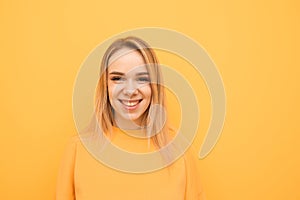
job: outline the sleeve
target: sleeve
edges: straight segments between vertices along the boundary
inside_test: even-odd
[[[200,173],[197,161],[196,153],[193,150],[191,146],[186,152],[184,158],[185,158],[186,176],[186,185],[185,196],[185,200],[206,200],[206,199],[200,180]]]
[[[76,137],[73,137],[69,142],[66,149],[62,159],[61,164],[59,171],[57,180],[56,195],[56,200],[75,200],[74,181],[74,170],[76,155]]]

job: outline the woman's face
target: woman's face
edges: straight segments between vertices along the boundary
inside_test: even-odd
[[[109,100],[111,105],[114,110],[114,117],[116,122],[119,127],[132,128],[132,125],[140,126],[143,115],[147,109],[151,101],[151,93],[150,80],[148,72],[144,62],[143,58],[138,51],[134,50],[129,52],[125,54],[120,57],[114,56],[111,57],[112,61],[108,67],[108,90]],[[113,57],[117,57],[118,58],[112,59]]]

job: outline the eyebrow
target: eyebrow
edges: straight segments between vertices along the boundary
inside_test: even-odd
[[[112,72],[108,73],[111,75],[124,75],[124,73],[114,71]]]
[[[111,72],[110,71],[109,75],[124,75],[124,73],[115,71]],[[140,73],[135,74],[139,76],[144,75],[149,75],[149,73],[147,72],[138,72]]]
[[[149,73],[147,72],[139,72],[141,73],[137,73],[137,75],[149,75]]]

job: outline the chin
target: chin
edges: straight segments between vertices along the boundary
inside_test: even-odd
[[[124,118],[133,122],[139,121],[141,116],[140,115],[138,116],[134,115],[134,116],[129,115],[128,117],[128,115]]]

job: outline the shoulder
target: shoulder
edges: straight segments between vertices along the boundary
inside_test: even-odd
[[[76,153],[78,150],[78,146],[82,145],[81,144],[81,137],[78,135],[75,135],[71,136],[71,137],[67,139],[67,141],[65,145],[64,152],[64,157],[66,160],[68,156],[69,157],[68,160],[70,157],[74,158],[76,157]]]
[[[78,135],[74,135],[70,137],[69,140],[70,143],[76,143],[80,141],[80,136]]]
[[[80,139],[78,135],[73,135],[75,136],[71,136],[68,140],[65,148],[65,155],[68,154],[66,155],[74,154],[75,151],[77,146],[80,142]]]
[[[176,136],[178,132],[174,127],[170,126],[168,126],[166,130],[167,130],[167,137],[169,142],[171,142]]]
[[[76,145],[81,144],[81,143],[86,141],[95,140],[97,138],[97,134],[93,132],[85,132],[83,133],[79,133],[70,137],[68,141],[68,145]]]
[[[67,146],[76,146],[79,142],[80,144],[80,139],[79,135],[74,135],[72,136],[68,139]]]

